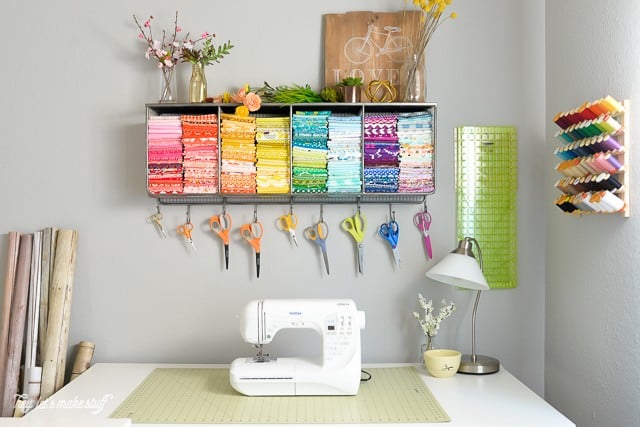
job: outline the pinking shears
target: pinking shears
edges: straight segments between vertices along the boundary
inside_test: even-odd
[[[344,219],[341,224],[341,227],[351,235],[356,243],[358,254],[358,272],[363,275],[364,247],[363,241],[365,236],[364,232],[366,227],[366,220],[364,215],[360,213],[359,208],[358,211],[354,216]]]
[[[385,239],[389,244],[392,250],[396,266],[399,268],[400,266],[400,257],[399,252],[397,247],[398,243],[399,235],[399,226],[393,217],[388,223],[383,223],[379,228],[379,235]]]
[[[252,246],[255,252],[256,260],[256,274],[259,279],[260,273],[260,243],[263,232],[263,227],[261,223],[255,219],[252,223],[243,224],[240,228],[240,233],[243,238]]]
[[[297,239],[296,237],[295,230],[298,224],[298,219],[296,214],[292,210],[287,214],[283,215],[278,218],[277,224],[278,228],[284,231],[289,233],[294,244],[298,247]]]
[[[224,246],[225,267],[228,271],[229,267],[229,231],[232,225],[232,220],[230,215],[223,209],[222,215],[215,215],[209,218],[209,225],[211,230],[215,232],[222,241]]]
[[[329,231],[326,222],[321,220],[313,226],[305,229],[304,232],[305,236],[319,247],[321,250],[327,274],[330,274],[329,264],[326,245],[326,238],[328,237]]]
[[[419,212],[414,215],[413,219],[414,223],[421,233],[423,242],[428,259],[433,259],[433,254],[429,231],[431,223],[431,214],[427,210],[425,205],[424,211]]]

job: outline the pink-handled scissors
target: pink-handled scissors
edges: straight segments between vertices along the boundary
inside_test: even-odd
[[[421,232],[424,245],[427,255],[428,260],[433,258],[432,247],[429,233],[429,229],[431,224],[431,214],[426,210],[419,212],[414,215],[413,219],[414,223],[418,228]]]

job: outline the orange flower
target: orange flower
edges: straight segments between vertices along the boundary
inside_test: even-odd
[[[252,92],[251,92],[247,94],[246,95],[243,104],[247,107],[249,111],[253,112],[259,110],[261,106],[261,98],[256,94]]]
[[[244,100],[246,95],[246,91],[244,87],[239,89],[236,93],[231,96],[231,101],[235,103],[244,103]]]

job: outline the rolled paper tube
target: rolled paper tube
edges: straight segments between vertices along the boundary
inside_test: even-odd
[[[7,262],[6,264],[2,303],[2,310],[0,310],[0,341],[2,344],[0,351],[0,417],[2,414],[2,406],[6,376],[8,348],[6,347],[9,339],[11,318],[10,315],[14,291],[14,287],[18,262],[20,235],[18,232],[8,232],[8,239]]]
[[[95,344],[90,342],[84,341],[80,341],[77,347],[77,351],[73,366],[71,375],[69,380],[73,380],[89,368],[92,360],[95,348]]]
[[[31,261],[33,234],[20,235],[18,262],[16,268],[15,281],[10,310],[10,317],[9,334],[7,344],[7,361],[6,376],[3,393],[2,412],[3,417],[13,416],[16,401],[19,391],[19,381],[26,317]]]

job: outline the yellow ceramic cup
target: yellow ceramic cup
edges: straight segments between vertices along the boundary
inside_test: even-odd
[[[439,349],[427,350],[424,354],[425,365],[428,371],[432,376],[440,378],[446,378],[455,375],[460,365],[461,357],[461,353],[455,350]]]

